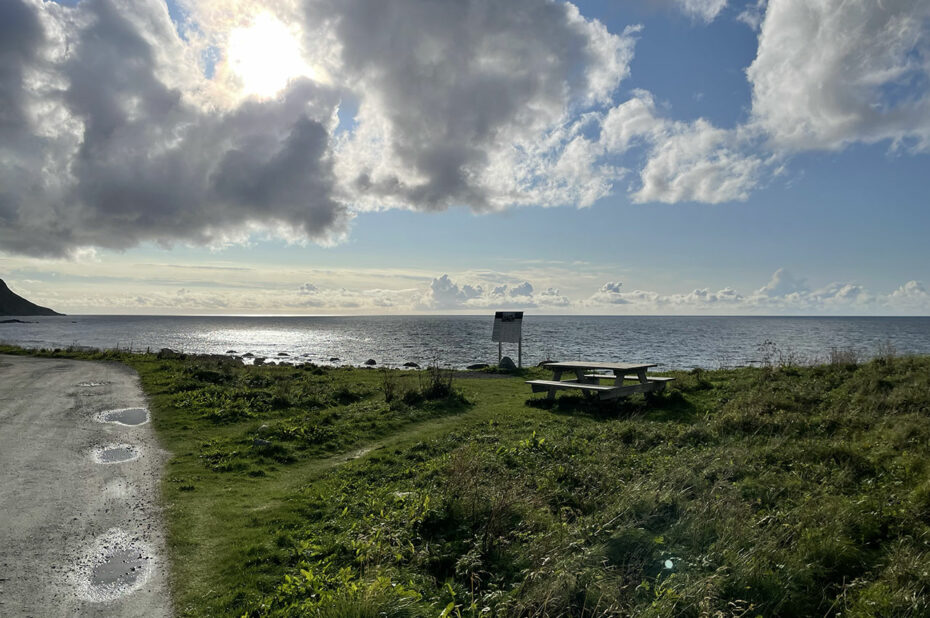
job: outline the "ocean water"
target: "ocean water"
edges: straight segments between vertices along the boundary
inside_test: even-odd
[[[359,365],[372,358],[381,366],[399,366],[409,361],[424,365],[434,362],[453,367],[497,362],[497,344],[491,341],[492,316],[260,317],[93,316],[25,317],[33,324],[0,324],[0,342],[35,348],[60,348],[74,345],[105,349],[116,348],[140,350],[168,348],[191,353],[250,353],[277,361]],[[827,359],[831,349],[853,349],[863,358],[871,357],[883,346],[891,345],[899,354],[930,354],[930,317],[682,317],[660,316],[527,316],[523,323],[523,365],[533,365],[545,359],[653,362],[666,369],[712,368],[747,365],[781,357],[804,361]],[[517,344],[504,344],[504,354],[517,360]]]

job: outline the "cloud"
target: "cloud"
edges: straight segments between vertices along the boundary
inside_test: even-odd
[[[702,20],[706,23],[711,23],[727,5],[727,0],[675,0],[680,9],[693,18]]]
[[[808,290],[803,280],[794,277],[790,272],[783,268],[779,268],[773,274],[768,283],[755,293],[759,296],[773,297],[805,292]]]
[[[608,194],[617,172],[597,161],[601,151],[583,136],[591,110],[608,103],[629,70],[637,28],[611,34],[600,22],[584,18],[573,4],[528,0],[492,4],[479,0],[427,4],[414,0],[380,3],[357,0],[278,0],[266,3],[182,2],[189,17],[176,27],[159,0],[83,0],[74,6],[19,0],[2,2],[0,56],[0,142],[5,163],[0,173],[0,250],[33,255],[68,255],[87,247],[128,248],[144,242],[214,244],[243,240],[261,229],[289,239],[331,242],[345,235],[354,210],[393,207],[436,210],[462,204],[481,211],[521,204],[587,205]],[[234,31],[263,16],[271,11],[302,36],[300,47],[316,79],[297,78],[278,96],[262,99],[245,97],[224,50]],[[344,97],[357,100],[358,111],[349,128],[336,135],[337,114]]]
[[[891,295],[896,298],[918,299],[925,300],[928,298],[928,294],[923,284],[915,280],[911,280],[906,283],[895,290]]]
[[[767,165],[760,157],[749,152],[752,146],[751,133],[742,129],[727,130],[716,128],[703,118],[689,123],[668,120],[657,115],[655,99],[648,91],[636,90],[632,98],[608,111],[601,126],[600,143],[608,153],[622,154],[637,146],[646,147],[646,156],[640,174],[640,185],[631,194],[633,201],[674,203],[685,201],[712,203],[746,200]]]
[[[922,1],[756,0],[738,18],[759,26],[758,54],[746,73],[753,92],[749,121],[733,128],[721,128],[704,119],[676,121],[644,90],[618,95],[630,71],[639,25],[614,33],[570,3],[539,0],[433,2],[346,0],[178,0],[188,15],[176,26],[162,0],[83,0],[69,5],[34,0],[3,0],[0,13],[0,251],[41,256],[75,256],[94,248],[127,249],[144,243],[221,245],[268,233],[297,242],[335,243],[347,235],[356,212],[392,208],[434,211],[461,204],[482,212],[524,205],[585,207],[615,192],[625,178],[632,202],[744,201],[782,159],[802,150],[843,148],[847,143],[889,140],[904,150],[930,150],[930,44],[927,33],[930,5]],[[249,96],[226,51],[234,33],[265,17],[285,23],[306,70],[275,96]],[[713,22],[727,6],[726,0],[674,0],[677,6],[698,21]]]
[[[635,202],[656,202],[675,203],[683,201],[695,201],[707,203],[718,203],[732,201],[745,201],[757,183],[765,163],[757,156],[747,153],[739,131],[717,129],[705,120],[699,119],[692,123],[669,123],[655,140],[647,161],[640,174],[641,187],[631,195]]]
[[[30,132],[5,153],[12,164],[0,167],[0,247],[8,251],[39,255],[68,254],[89,246],[123,249],[149,240],[168,245],[178,242],[218,243],[254,227],[274,228],[283,235],[324,240],[343,233],[350,218],[345,207],[333,199],[333,175],[328,124],[338,99],[334,93],[306,80],[295,81],[281,97],[262,103],[250,101],[225,113],[202,107],[160,76],[171,71],[160,63],[183,56],[183,46],[162,4],[151,0],[130,5],[113,0],[85,0],[73,8],[8,0],[5,4],[41,23],[41,35],[20,36],[21,75],[11,74],[3,90],[18,93],[13,114],[35,118],[26,125]],[[4,143],[11,130],[0,126]]]
[[[920,151],[930,150],[930,40],[927,25],[930,15],[930,4],[923,0],[897,0],[882,2],[871,0],[825,0],[817,3],[806,0],[769,0],[761,26],[757,56],[746,73],[752,87],[752,118],[767,132],[775,146],[792,151],[841,148],[852,142],[874,142],[889,139]]]
[[[762,22],[768,0],[756,0],[756,4],[747,4],[743,10],[737,16],[737,20],[744,23],[754,30],[758,31]]]
[[[458,283],[452,280],[447,273],[433,279],[429,287],[416,304],[418,309],[426,310],[483,309],[514,307],[523,308],[554,307],[568,307],[572,302],[562,295],[558,289],[550,287],[540,293],[535,293],[533,285],[527,280],[516,284],[501,284],[490,287],[485,287],[479,284]]]
[[[584,19],[573,4],[524,0],[496,4],[479,0],[427,4],[416,0],[376,3],[361,0],[307,3],[307,21],[331,21],[342,48],[337,71],[360,99],[355,130],[339,144],[336,170],[356,203],[372,209],[394,206],[436,210],[463,203],[481,211],[526,203],[549,205],[590,203],[610,188],[591,171],[593,156],[580,134],[578,111],[608,101],[620,82],[629,74],[635,30],[613,35],[598,21]],[[600,185],[590,196],[582,190],[593,180]]]
[[[357,280],[342,274],[313,271],[314,284],[300,283],[299,274],[272,268],[255,273],[230,274],[223,282],[202,281],[196,278],[155,280],[122,276],[94,277],[96,293],[88,295],[87,277],[79,266],[62,260],[51,270],[13,270],[3,277],[11,286],[43,305],[73,313],[141,312],[194,313],[331,313],[370,314],[427,312],[486,313],[494,310],[514,309],[540,313],[719,315],[930,315],[930,294],[923,283],[914,279],[886,291],[871,290],[856,281],[839,281],[820,286],[809,286],[805,279],[780,268],[772,274],[767,283],[743,293],[731,285],[716,289],[705,286],[686,291],[661,292],[647,289],[631,289],[617,280],[609,280],[593,289],[578,285],[577,273],[536,273],[547,286],[503,275],[495,282],[491,273],[469,273],[444,274],[421,280],[409,288],[410,280],[385,271]],[[566,295],[550,284],[554,277],[571,283],[573,292]]]
[[[920,282],[910,281],[890,293],[875,293],[854,282],[835,282],[813,290],[809,289],[803,279],[795,277],[784,269],[777,269],[766,285],[746,296],[729,286],[716,291],[705,288],[694,289],[690,292],[665,294],[646,290],[623,292],[620,283],[608,282],[590,296],[577,302],[578,306],[600,311],[629,314],[685,314],[738,315],[876,315],[917,314],[930,312],[930,296]]]
[[[625,298],[621,290],[622,282],[607,282],[594,294],[588,299],[588,303],[594,305],[622,305],[629,304],[631,301]]]
[[[623,292],[621,282],[607,282],[595,293],[581,302],[584,306],[599,308],[623,306],[625,313],[653,313],[657,312],[684,313],[709,310],[727,312],[729,308],[720,306],[727,304],[737,306],[745,299],[730,287],[716,292],[711,292],[708,288],[696,289],[688,293],[662,294],[653,291],[635,290]]]

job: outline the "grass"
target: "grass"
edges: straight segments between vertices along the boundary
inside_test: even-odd
[[[839,351],[828,364],[806,368],[782,362],[758,368],[680,372],[666,394],[650,402],[641,397],[606,405],[567,393],[551,404],[531,395],[523,380],[543,373],[526,369],[520,375],[275,367],[244,367],[214,359],[159,359],[152,355],[98,354],[136,367],[152,404],[154,429],[172,457],[165,469],[163,488],[175,600],[179,615],[288,616],[607,616],[930,616],[930,358],[883,355],[867,364]]]

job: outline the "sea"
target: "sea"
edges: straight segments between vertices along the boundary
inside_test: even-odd
[[[324,365],[362,365],[371,358],[378,366],[399,367],[408,362],[457,368],[480,363],[497,364],[499,345],[491,340],[494,316],[235,317],[78,315],[74,316],[19,318],[29,323],[0,323],[0,343],[47,349],[74,347],[142,351],[166,348],[185,353],[252,355],[283,363],[311,362]],[[657,363],[660,369],[722,368],[781,362],[800,363],[826,362],[835,351],[865,360],[881,353],[930,354],[930,317],[803,317],[549,316],[525,314],[522,327],[522,345],[503,343],[501,352],[528,367],[546,360],[584,360]]]

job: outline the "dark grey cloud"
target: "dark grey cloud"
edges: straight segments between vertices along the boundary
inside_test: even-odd
[[[35,62],[38,50],[44,38],[44,32],[36,13],[23,0],[4,0],[0,5],[0,131],[20,131],[26,123],[26,117],[23,111],[22,84],[24,68]]]

